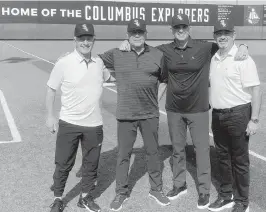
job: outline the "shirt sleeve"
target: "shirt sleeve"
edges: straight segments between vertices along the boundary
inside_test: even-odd
[[[168,83],[168,70],[167,68],[165,56],[162,56],[160,64],[160,70],[159,81],[162,83]]]
[[[239,67],[240,71],[241,82],[243,87],[250,87],[260,85],[260,82],[256,65],[252,58],[251,57],[247,57],[249,58],[241,62],[241,63]]]
[[[210,54],[211,52],[211,57],[213,57],[219,49],[219,47],[217,43],[212,42],[211,45],[211,50]]]
[[[99,54],[99,56],[103,61],[103,62],[106,67],[106,68],[110,69],[114,69],[114,58],[113,53],[114,55],[114,49],[112,49],[102,54]]]
[[[104,81],[108,81],[111,76],[110,72],[106,67],[104,64],[103,60],[99,57],[97,58],[101,66],[102,73],[103,75],[103,79]]]
[[[63,66],[61,62],[59,61],[55,64],[54,68],[53,68],[48,81],[47,83],[47,87],[48,86],[53,89],[56,90],[60,87],[63,80],[64,72]]]

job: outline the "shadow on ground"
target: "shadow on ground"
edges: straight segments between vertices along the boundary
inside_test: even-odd
[[[32,58],[28,58],[16,57],[12,57],[2,60],[0,60],[1,63],[17,63],[26,62],[32,60]]]
[[[98,173],[98,183],[92,195],[95,199],[96,198],[100,197],[110,186],[115,180],[115,173],[117,153],[117,148],[102,153],[100,160],[100,163]],[[135,159],[131,167],[129,175],[129,187],[130,193],[140,178],[141,178],[146,174],[147,170],[146,156],[143,148],[134,148],[132,153],[135,154]],[[194,149],[193,145],[188,145],[186,148],[187,170],[190,173],[194,180],[196,185],[198,185],[197,181],[195,156]],[[212,177],[212,182],[217,189],[218,185],[218,173],[216,168],[217,166],[217,161],[214,148],[212,146],[211,151]],[[64,199],[65,204],[71,201],[75,198],[80,194],[81,186],[80,182],[70,190],[66,195]],[[162,145],[159,149],[161,161],[163,161],[170,157],[171,157],[172,153],[172,145]],[[170,159],[170,164],[172,169],[172,159]]]

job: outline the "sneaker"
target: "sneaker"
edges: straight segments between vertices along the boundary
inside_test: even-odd
[[[208,207],[210,204],[209,199],[210,195],[208,194],[200,194],[199,197],[197,207],[199,209],[204,209],[208,208]]]
[[[77,205],[77,206],[81,208],[84,208],[91,212],[100,212],[101,209],[100,209],[99,205],[95,203],[93,198],[89,195],[85,196],[87,197],[82,198],[81,194],[78,202]]]
[[[249,206],[247,205],[245,205],[241,203],[235,203],[235,204],[231,212],[249,212]]]
[[[187,187],[185,184],[184,186],[177,188],[178,187],[173,187],[173,189],[168,192],[166,196],[169,198],[167,199],[174,200],[181,196],[182,195],[187,193]]]
[[[117,194],[114,199],[110,205],[110,209],[113,211],[118,211],[122,209],[122,206],[124,202],[128,199],[128,195],[122,194]]]
[[[211,211],[217,212],[215,211],[220,211],[227,208],[231,208],[235,205],[234,204],[233,200],[229,199],[231,200],[225,200],[224,198],[218,197],[218,199],[216,201],[209,205],[208,209]]]
[[[64,205],[62,200],[58,198],[56,198],[52,204],[51,203],[51,207],[50,205],[51,211],[49,212],[62,212],[64,209]]]
[[[149,197],[151,197],[156,200],[156,202],[162,206],[165,206],[170,205],[170,201],[169,200],[162,191],[150,191],[149,193]]]

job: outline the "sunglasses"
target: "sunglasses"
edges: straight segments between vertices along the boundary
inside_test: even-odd
[[[139,35],[142,36],[147,32],[140,30],[135,30],[128,33],[133,36]]]

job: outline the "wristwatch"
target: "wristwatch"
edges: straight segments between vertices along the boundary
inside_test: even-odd
[[[248,45],[246,44],[241,43],[239,46],[239,48],[242,44],[243,45],[248,49]]]
[[[251,119],[252,122],[256,124],[260,123],[259,122],[259,119]]]

